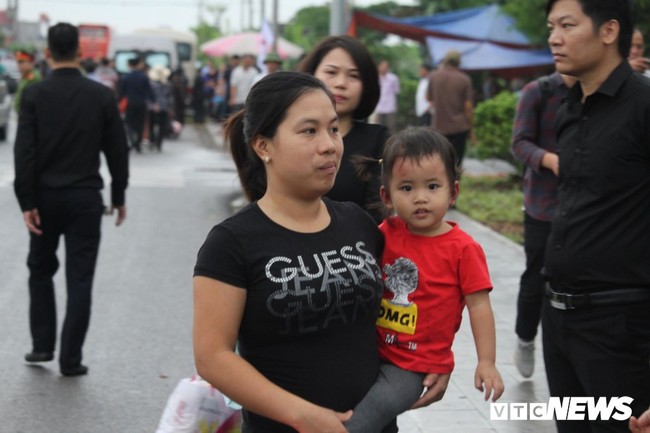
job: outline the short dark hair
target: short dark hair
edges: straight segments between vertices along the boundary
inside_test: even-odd
[[[381,167],[381,184],[387,191],[391,181],[393,168],[399,160],[409,160],[419,164],[423,159],[437,155],[439,156],[444,165],[450,186],[460,180],[461,170],[457,163],[457,154],[452,144],[442,135],[428,127],[408,127],[392,135],[387,141],[380,160],[362,155],[352,155],[351,160],[357,174],[362,180],[367,181],[371,179],[372,173],[379,163]],[[382,202],[370,203],[370,208],[377,211],[385,217],[389,216],[388,210]]]
[[[447,138],[427,127],[408,127],[392,135],[386,143],[383,154],[382,161],[382,184],[387,188],[390,183],[393,168],[396,162],[400,159],[404,159],[411,160],[417,163],[428,157],[439,155],[445,167],[450,186],[456,181],[460,180],[460,169],[457,164],[457,158],[455,150]]]
[[[635,6],[633,0],[577,0],[581,5],[583,13],[592,20],[595,33],[605,23],[610,20],[614,20],[618,21],[620,27],[620,31],[618,39],[618,50],[620,55],[624,58],[628,57],[631,45],[631,40],[633,35],[635,22]],[[553,5],[559,0],[547,0],[546,14],[548,17]]]
[[[334,49],[340,48],[346,51],[352,58],[359,71],[360,77],[362,84],[362,92],[359,104],[352,114],[353,118],[358,120],[365,119],[373,113],[379,100],[380,91],[377,67],[368,50],[361,42],[354,38],[346,35],[341,36],[331,36],[321,40],[308,56],[304,58],[299,67],[300,71],[313,75],[325,56]]]
[[[81,65],[87,74],[90,74],[95,72],[97,68],[97,64],[93,59],[87,58],[88,59],[84,59],[81,63]]]
[[[77,57],[79,45],[79,35],[77,27],[67,23],[59,23],[48,28],[48,47],[52,58],[56,61],[71,61],[76,59]]]
[[[264,165],[252,148],[253,139],[258,136],[273,138],[279,126],[285,118],[289,109],[297,99],[306,93],[321,90],[327,94],[334,105],[334,99],[323,83],[314,77],[304,73],[288,71],[278,71],[263,78],[253,85],[247,97],[244,108],[230,117],[226,125],[225,134],[228,141],[244,192],[250,201],[259,200],[266,191],[266,174]]]

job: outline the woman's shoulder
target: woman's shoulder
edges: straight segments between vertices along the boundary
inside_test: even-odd
[[[325,204],[330,212],[336,215],[353,216],[357,217],[361,213],[366,213],[363,209],[355,203],[350,201],[336,201],[324,196],[322,199]]]
[[[263,216],[256,203],[249,203],[232,215],[226,218],[214,226],[212,230],[215,231],[230,232],[236,235],[237,234],[242,231],[248,231],[252,227],[258,226],[263,218]]]
[[[364,209],[354,202],[348,201],[343,202],[332,200],[327,197],[323,197],[323,200],[327,206],[335,222],[340,222],[350,228],[352,224],[357,225],[368,225],[378,230],[377,224],[372,218]]]
[[[351,148],[349,153],[357,153],[372,156],[376,158],[381,158],[384,146],[389,134],[387,128],[381,125],[355,121],[353,127],[350,131],[344,138],[344,144],[347,148]]]
[[[387,137],[389,133],[387,128],[383,125],[370,123],[361,121],[354,121],[352,129],[348,135],[361,135],[366,136],[370,135],[380,137]]]

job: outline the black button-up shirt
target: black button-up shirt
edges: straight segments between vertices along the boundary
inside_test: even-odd
[[[546,253],[546,273],[553,286],[575,291],[609,289],[632,287],[650,287],[650,80],[632,71],[627,61],[623,61],[611,74],[598,90],[582,103],[582,90],[580,85],[573,86],[560,110],[556,122],[559,149],[560,171],[559,204],[553,220]]]
[[[76,188],[87,188],[102,189],[103,180],[100,174],[100,152],[104,153],[112,179],[111,188],[111,205],[120,206],[124,204],[128,178],[128,150],[123,123],[120,117],[115,96],[109,88],[82,76],[79,70],[74,68],[63,68],[52,71],[51,77],[27,87],[22,97],[18,128],[14,150],[16,177],[14,187],[21,209],[25,211],[36,208],[36,191],[43,189]]]

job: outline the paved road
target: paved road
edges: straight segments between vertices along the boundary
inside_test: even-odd
[[[0,144],[0,349],[0,433],[16,433],[44,431],[52,433],[137,433],[154,431],[167,398],[178,380],[194,372],[191,342],[192,293],[191,286],[192,271],[197,251],[209,229],[229,214],[228,202],[239,186],[232,164],[227,156],[198,144],[197,133],[188,127],[179,141],[165,143],[164,152],[133,155],[131,161],[131,185],[127,192],[127,221],[117,229],[112,218],[106,217],[102,227],[103,236],[94,288],[93,312],[83,360],[91,369],[87,377],[65,378],[60,375],[55,361],[40,367],[30,367],[21,358],[30,348],[27,315],[27,270],[25,264],[28,240],[10,182],[13,177],[11,144]],[[59,312],[63,312],[65,287],[61,269],[56,278]]]
[[[12,189],[12,145],[3,143],[0,147],[0,433],[23,433],[41,431],[52,433],[142,433],[154,431],[169,393],[180,379],[193,373],[191,338],[191,274],[197,250],[210,227],[230,214],[230,202],[238,194],[239,186],[230,158],[220,150],[201,144],[201,132],[188,127],[180,140],[166,143],[163,153],[145,153],[133,156],[131,162],[131,185],[127,193],[128,217],[124,226],[115,229],[112,219],[106,217],[95,284],[93,314],[85,350],[85,360],[91,372],[86,377],[66,378],[60,376],[55,361],[40,367],[29,367],[21,358],[30,348],[27,320],[27,270],[25,266],[28,239]],[[455,345],[457,367],[445,399],[438,404],[402,415],[398,420],[402,433],[457,432],[552,432],[552,423],[490,422],[488,405],[473,387],[475,354],[467,317],[458,334]],[[498,363],[506,383],[505,402],[546,401],[547,393],[543,371],[538,368],[532,380],[522,381],[517,375],[512,364],[514,309],[517,281],[523,265],[523,253],[520,247],[459,214],[452,213],[450,218],[456,220],[485,247],[495,287],[492,297],[496,316],[499,346]],[[56,280],[60,312],[65,300],[63,275],[59,274]],[[210,134],[219,132],[210,126]]]

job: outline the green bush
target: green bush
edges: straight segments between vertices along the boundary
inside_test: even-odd
[[[477,140],[477,144],[471,155],[480,159],[495,158],[505,160],[516,165],[520,165],[511,154],[510,149],[512,131],[517,101],[517,97],[514,93],[507,91],[502,91],[494,97],[480,103],[477,106],[474,113],[473,129]]]
[[[418,125],[417,121],[417,117],[415,113],[415,95],[419,81],[419,79],[400,76],[400,93],[398,96],[398,117],[397,124],[398,130],[405,128],[410,125]]]

